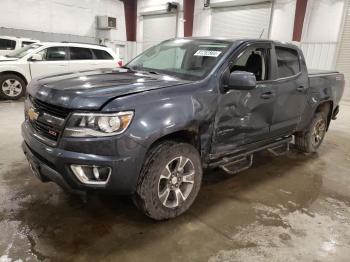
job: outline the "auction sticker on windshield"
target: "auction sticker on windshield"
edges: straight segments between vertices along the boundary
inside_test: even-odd
[[[205,50],[199,50],[193,55],[196,56],[203,56],[214,57],[218,57],[221,53],[221,51]]]

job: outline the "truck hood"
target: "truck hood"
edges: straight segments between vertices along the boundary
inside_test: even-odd
[[[33,97],[49,104],[70,109],[87,110],[99,110],[105,103],[114,98],[127,95],[183,84],[187,83],[187,81],[176,78],[166,75],[158,75],[140,71],[133,71],[121,68],[116,69],[103,69],[90,71],[70,73],[44,77],[34,79],[28,86],[28,93]]]

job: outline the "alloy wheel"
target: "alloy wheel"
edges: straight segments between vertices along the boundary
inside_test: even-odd
[[[318,147],[322,141],[323,138],[326,132],[326,123],[324,119],[319,119],[321,120],[317,121],[314,127],[312,134],[312,143],[314,147]]]
[[[160,176],[158,184],[158,195],[159,199],[164,206],[170,208],[175,208],[179,206],[186,201],[190,194],[193,188],[195,175],[195,169],[193,164],[191,160],[184,156],[180,156],[171,160],[165,167]]]
[[[22,85],[18,80],[14,79],[8,79],[4,81],[2,85],[2,90],[4,94],[10,97],[16,97],[20,95],[22,91]]]

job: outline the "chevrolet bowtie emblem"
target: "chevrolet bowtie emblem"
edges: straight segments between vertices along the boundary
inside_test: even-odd
[[[39,115],[40,114],[36,112],[34,108],[30,107],[27,112],[28,116],[31,121],[34,121],[38,119]]]

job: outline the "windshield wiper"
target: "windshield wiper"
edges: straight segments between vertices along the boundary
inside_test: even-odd
[[[151,74],[159,75],[161,73],[159,73],[155,71],[145,71]]]
[[[127,70],[136,71],[134,70],[139,71],[149,73],[149,74],[160,75],[160,73],[155,71],[149,70],[145,70],[141,67],[133,66],[135,67],[131,68],[126,66],[122,66],[119,68],[129,69]]]
[[[122,66],[119,68],[127,69],[128,70],[132,70],[132,69],[126,66]]]

